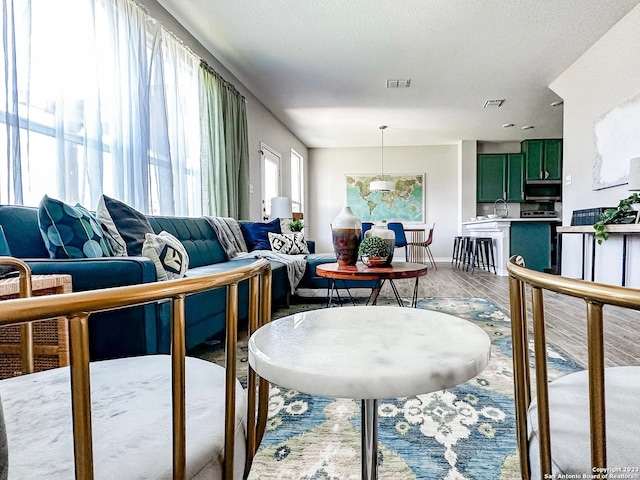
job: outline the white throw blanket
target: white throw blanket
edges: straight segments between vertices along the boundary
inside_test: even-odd
[[[251,252],[247,252],[247,246],[238,223],[235,219],[228,217],[220,217],[204,216],[216,233],[221,244],[228,258],[232,260],[240,259],[263,258],[280,262],[286,265],[291,294],[293,294],[302,278],[306,268],[306,255],[289,255],[269,250],[255,250]]]
[[[255,250],[251,252],[240,252],[233,260],[252,258],[263,258],[280,262],[286,265],[291,294],[294,294],[296,289],[302,278],[305,272],[306,266],[306,255],[302,254],[298,255],[292,255],[284,254],[270,250]]]
[[[247,252],[247,247],[239,225],[236,219],[228,217],[221,217],[205,216],[205,218],[215,231],[222,246],[229,259],[233,259],[239,252]]]

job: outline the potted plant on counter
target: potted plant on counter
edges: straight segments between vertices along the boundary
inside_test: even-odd
[[[363,263],[369,267],[386,266],[391,263],[392,253],[390,245],[382,238],[374,236],[370,236],[362,240],[358,252]]]
[[[606,225],[613,224],[628,224],[636,222],[637,217],[640,206],[640,199],[639,194],[635,193],[621,200],[616,208],[606,209],[602,214],[600,220],[593,225],[595,232],[595,236],[599,244],[608,239],[609,234],[606,230]]]

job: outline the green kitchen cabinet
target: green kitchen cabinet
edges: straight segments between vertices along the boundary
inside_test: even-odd
[[[542,272],[548,271],[552,266],[552,231],[551,222],[512,222],[510,232],[510,255],[519,255],[523,257],[526,265],[530,269]]]
[[[506,184],[506,166],[507,158],[506,154],[482,154],[477,156],[477,202],[494,202],[496,199],[503,198]]]
[[[524,173],[525,163],[523,154],[507,154],[507,180],[506,201],[515,203],[524,201]]]
[[[522,151],[525,157],[526,180],[539,180],[543,179],[550,180],[561,180],[562,170],[562,139],[545,139],[543,140],[526,140],[521,143]]]
[[[545,140],[544,145],[544,169],[549,174],[548,179],[555,180],[562,180],[562,140],[556,139],[551,140]]]
[[[493,202],[498,199],[503,199],[509,202],[522,202],[524,198],[523,192],[524,174],[524,154],[480,154],[477,158],[477,202]]]

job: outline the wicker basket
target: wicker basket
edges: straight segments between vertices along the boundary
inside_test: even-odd
[[[33,322],[34,366],[35,372],[68,365],[69,363],[69,348],[68,321],[64,318]],[[20,338],[20,326],[14,325],[0,328],[0,378],[8,378],[22,374],[22,368]],[[71,290],[69,275],[33,275],[33,295],[36,296],[70,292]],[[8,280],[0,280],[0,292],[5,293],[0,296],[0,301],[18,297],[17,288],[17,278]],[[6,293],[15,289],[17,293]]]

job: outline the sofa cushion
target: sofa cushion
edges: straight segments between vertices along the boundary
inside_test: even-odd
[[[271,249],[272,250],[284,254],[296,255],[297,254],[309,254],[309,250],[306,244],[304,236],[302,233],[284,233],[280,234],[271,232],[268,232],[268,237]]]
[[[552,478],[592,478],[584,476],[584,472],[591,472],[591,466],[588,370],[567,375],[549,383],[549,410],[550,414]],[[605,368],[607,452],[607,462],[611,467],[638,467],[638,448],[640,444],[637,426],[640,421],[640,405],[637,400],[640,395],[640,367],[635,366]],[[529,449],[531,460],[531,479],[540,479],[539,456],[539,434],[537,398],[533,398],[527,416],[529,430]]]
[[[7,241],[11,251],[12,256],[19,258],[43,258],[50,259],[49,252],[46,247],[38,226],[38,208],[19,205],[0,205],[0,223],[3,227]]]
[[[0,400],[0,480],[6,480],[8,477],[8,449],[6,431],[3,410],[2,405]]]
[[[189,257],[187,252],[181,242],[168,232],[163,231],[159,234],[146,233],[145,237],[145,241],[142,248],[142,255],[152,260],[156,268],[157,276],[159,281],[182,278],[185,274],[188,268],[189,262]]]
[[[0,225],[0,256],[11,256],[11,254],[4,232],[2,225]],[[4,265],[0,264],[0,277],[15,269],[10,265]]]
[[[270,245],[268,236],[268,232],[281,234],[280,220],[277,218],[269,222],[240,222],[240,227],[249,251],[258,250],[270,250]]]
[[[2,225],[0,225],[0,256],[11,256],[11,252],[8,244],[6,238]]]
[[[179,240],[184,245],[189,256],[189,269],[224,262],[228,260],[215,232],[209,222],[203,217],[152,216],[151,216],[148,219],[154,231],[158,233],[165,231],[171,234]]]
[[[146,233],[154,233],[152,228],[148,220],[144,214],[124,203],[118,200],[102,195],[99,201],[96,215],[98,221],[102,227],[109,235],[109,239],[112,243],[111,245],[114,256],[140,256],[142,253],[142,247],[145,240]]]
[[[51,198],[46,195],[41,200],[38,211],[38,223],[42,237],[48,249],[51,258],[92,258],[107,257],[112,255],[112,251],[103,231],[93,214],[79,204],[74,207],[59,200]]]
[[[172,479],[172,448],[171,357],[167,355],[149,355],[90,363],[94,471],[95,479]],[[13,479],[75,479],[71,406],[70,369],[65,367],[2,380],[2,391],[9,451],[9,477]],[[211,362],[187,356],[185,360],[186,422],[186,479],[223,478],[224,428],[225,406],[225,369]],[[234,457],[234,478],[242,478],[246,455],[245,436],[247,420],[247,396],[239,381],[235,380],[235,413],[231,420],[235,432]]]

